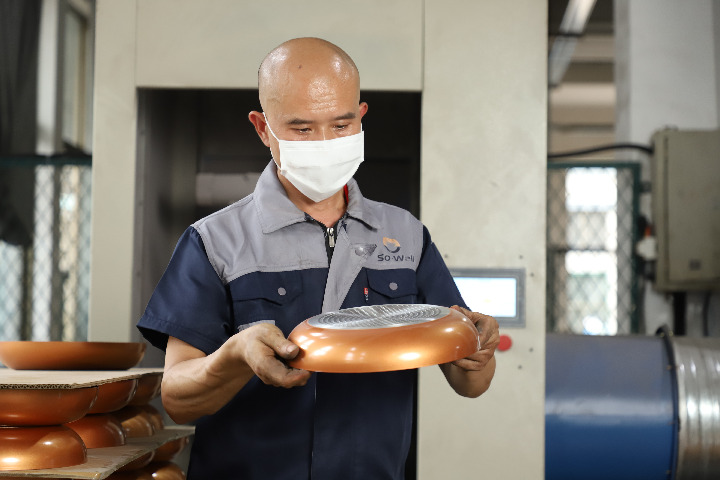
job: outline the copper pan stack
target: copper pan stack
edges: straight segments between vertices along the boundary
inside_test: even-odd
[[[100,387],[96,386],[81,388],[45,388],[40,384],[35,388],[0,388],[0,472],[58,468],[83,464],[87,459],[87,446],[79,434],[65,425],[81,419],[98,404]],[[0,362],[14,370],[82,370],[127,369],[138,363],[146,351],[144,343],[81,342],[35,342],[15,341],[11,342],[0,342]]]
[[[144,343],[86,342],[0,342],[0,362],[10,368],[0,368],[0,471],[5,479],[8,473],[18,472],[19,478],[28,475],[29,470],[84,468],[94,448],[123,447],[129,438],[144,437],[153,440],[153,435],[164,428],[161,413],[148,403],[159,394],[162,372],[157,369],[134,369],[123,376],[120,371],[131,369],[142,359],[146,347]],[[179,467],[166,465],[168,458],[161,456],[161,461],[150,463],[156,457],[154,448],[112,474],[109,478],[150,478],[181,479],[186,477]],[[99,379],[94,386],[79,386],[82,382],[59,382],[50,379],[82,377],[84,373]],[[34,478],[46,478],[44,471],[35,473]],[[160,443],[157,439],[147,445],[156,445]],[[11,377],[15,381],[2,381]],[[53,388],[60,383],[63,388]]]
[[[147,374],[138,379],[138,385],[135,394],[126,407],[112,414],[122,423],[124,432],[128,438],[139,438],[157,433],[165,428],[163,414],[149,402],[159,396],[162,382],[162,374]],[[111,479],[141,479],[148,475],[157,480],[183,480],[187,477],[182,469],[169,461],[188,444],[188,436],[171,441],[119,470]]]

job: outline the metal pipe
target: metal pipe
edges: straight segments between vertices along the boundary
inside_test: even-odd
[[[676,337],[663,328],[657,336],[611,336],[603,337],[547,334],[546,403],[546,480],[583,479],[643,480],[648,479],[689,480],[708,480],[720,478],[720,339]]]
[[[676,480],[707,480],[720,478],[720,338],[692,338],[675,336],[671,342],[675,361],[678,386],[679,420],[679,438],[677,470]]]

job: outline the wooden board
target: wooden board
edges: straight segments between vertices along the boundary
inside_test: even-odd
[[[97,371],[17,370],[6,368],[0,368],[0,389],[60,389],[79,388],[98,385],[123,380],[137,378],[149,374],[163,373],[163,368],[132,368],[128,370],[112,371]]]
[[[123,466],[168,442],[176,439],[189,436],[194,433],[194,427],[176,426],[168,426],[151,437],[127,439],[127,444],[123,446],[91,449],[87,450],[87,461],[83,464],[75,466],[41,470],[5,471],[0,471],[0,480],[4,477],[43,478],[52,479],[84,479],[101,480],[106,478]]]

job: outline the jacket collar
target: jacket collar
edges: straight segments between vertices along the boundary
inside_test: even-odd
[[[277,176],[277,168],[273,160],[268,165],[262,173],[255,188],[253,195],[259,220],[263,233],[271,233],[288,226],[306,221],[305,213],[299,210],[289,199]],[[348,183],[348,197],[347,216],[359,221],[375,231],[379,228],[379,222],[370,210],[368,203],[361,193],[356,181],[352,178]]]

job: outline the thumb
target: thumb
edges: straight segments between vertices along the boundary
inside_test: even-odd
[[[298,355],[300,349],[297,345],[285,339],[282,339],[274,350],[278,353],[278,355],[287,360],[290,360],[294,358]]]
[[[294,358],[299,352],[299,348],[297,345],[286,339],[284,335],[280,329],[274,326],[268,326],[261,334],[261,341],[274,351],[276,355],[288,360]]]

